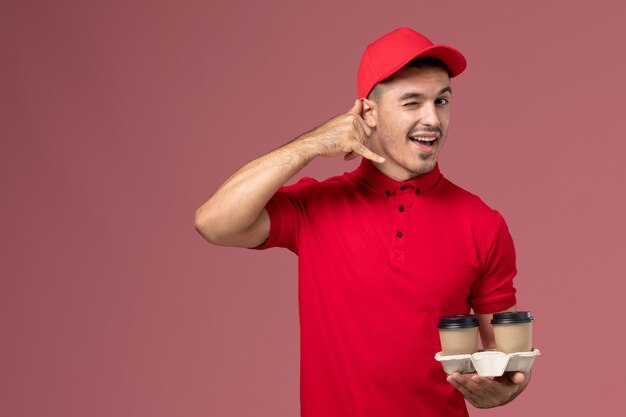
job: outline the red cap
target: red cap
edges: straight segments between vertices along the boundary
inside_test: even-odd
[[[435,45],[427,38],[421,34],[407,27],[401,27],[385,35],[368,45],[362,57],[357,76],[358,98],[366,98],[376,84],[386,79],[401,69],[412,60],[419,57],[432,57],[441,60],[446,66],[451,77],[455,77],[464,71],[466,67],[466,61],[464,57],[458,50],[446,45]]]

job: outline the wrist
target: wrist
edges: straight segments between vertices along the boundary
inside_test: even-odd
[[[325,155],[318,139],[310,131],[297,137],[287,145],[299,158],[304,165],[307,164],[317,157]]]

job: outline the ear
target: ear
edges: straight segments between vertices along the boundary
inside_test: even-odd
[[[365,98],[361,98],[362,105],[362,109],[361,116],[370,128],[375,128],[377,124],[378,111],[376,102]]]

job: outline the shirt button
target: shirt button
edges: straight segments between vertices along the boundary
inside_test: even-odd
[[[406,190],[406,186],[401,186],[400,189],[401,190],[403,191]]]
[[[385,191],[385,194],[388,198],[390,196],[390,192],[389,191]]]
[[[403,236],[402,232],[398,231],[396,234],[397,237],[400,238]]]
[[[418,194],[419,196],[420,192],[420,189],[419,188],[415,190],[416,194]]]
[[[398,209],[400,212],[404,212],[405,209],[404,206],[403,207],[402,205],[398,207]]]

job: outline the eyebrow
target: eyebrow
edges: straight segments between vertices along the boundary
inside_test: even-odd
[[[413,99],[417,99],[423,97],[424,95],[425,94],[415,91],[409,91],[400,96],[399,100]],[[452,93],[451,86],[447,86],[445,87],[439,91],[437,95],[441,95],[445,93],[445,92],[449,92]]]

